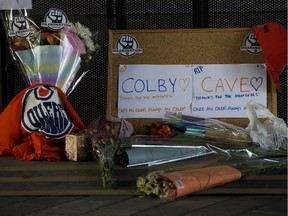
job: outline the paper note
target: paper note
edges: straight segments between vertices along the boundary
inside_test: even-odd
[[[266,68],[264,64],[218,64],[214,65],[207,64],[205,65],[193,65],[193,89],[192,112],[193,116],[211,118],[231,118],[235,117],[240,118],[246,118],[247,114],[246,105],[248,101],[253,100],[267,107],[267,83]]]
[[[119,70],[118,95],[118,118],[159,118],[163,117],[166,111],[170,111],[185,114],[191,114],[190,108],[192,95],[192,77],[191,66],[183,65],[120,65]]]
[[[0,5],[0,10],[4,10],[17,9],[32,9],[32,1],[30,0],[1,0]]]
[[[162,118],[166,111],[206,118],[246,118],[247,114],[246,105],[248,101],[253,100],[267,107],[267,76],[265,64],[214,64],[192,65],[148,65],[120,65],[119,70],[118,97],[118,117],[129,118]]]

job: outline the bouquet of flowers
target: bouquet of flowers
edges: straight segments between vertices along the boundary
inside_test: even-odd
[[[237,180],[241,178],[241,172],[231,166],[223,165],[218,166],[214,166],[201,168],[186,168],[186,169],[168,172],[153,172],[138,178],[136,184],[137,190],[140,194],[153,196],[153,195],[163,199],[172,200],[196,192],[227,183]]]
[[[102,121],[98,123],[100,123],[99,128],[96,132],[92,133],[92,154],[95,160],[99,162],[100,169],[102,178],[102,184],[104,188],[112,186],[115,181],[114,174],[113,175],[114,169],[114,158],[117,152],[119,144],[117,140],[120,126],[120,122]]]
[[[10,50],[13,57],[20,67],[25,80],[28,85],[32,85],[38,83],[48,84],[59,87],[65,95],[69,95],[83,76],[87,73],[89,64],[99,49],[97,41],[97,33],[93,34],[87,27],[78,22],[74,23],[70,22],[64,12],[61,9],[51,8],[45,16],[40,28],[33,20],[28,17],[26,10],[22,11],[7,11],[5,14],[4,23],[8,33],[8,38]],[[81,67],[86,67],[81,76],[78,73]]]
[[[171,200],[214,187],[239,180],[242,176],[260,173],[267,169],[286,168],[287,170],[287,152],[283,150],[281,151],[278,150],[268,151],[264,149],[254,148],[252,152],[247,149],[218,149],[218,151],[213,154],[208,154],[193,158],[185,163],[168,165],[169,167],[163,167],[155,171],[151,171],[144,175],[137,178],[136,183],[137,192],[141,195],[158,197],[164,199]]]
[[[88,127],[88,130],[91,136],[92,148],[92,155],[96,161],[98,161],[100,168],[102,180],[102,184],[104,188],[108,188],[113,186],[116,180],[114,176],[114,170],[115,162],[117,158],[120,148],[120,144],[119,139],[125,137],[129,137],[133,133],[133,129],[132,125],[123,119],[113,118],[110,120],[98,118],[91,122]]]
[[[184,115],[177,115],[170,112],[166,112],[164,117],[165,121],[164,122],[175,130],[175,137],[172,139],[175,141],[187,141],[192,143],[195,142],[205,142],[216,145],[219,147],[228,147],[239,148],[251,146],[252,140],[248,132],[244,128],[215,119],[209,118],[201,118],[192,116]]]
[[[205,190],[209,188],[235,181],[246,175],[261,173],[264,169],[287,168],[287,149],[265,149],[254,146],[249,135],[243,128],[214,119],[207,119],[190,116],[181,116],[166,112],[165,121],[154,123],[149,127],[145,127],[148,129],[148,137],[129,139],[133,143],[132,147],[138,145],[145,149],[149,146],[165,149],[175,147],[174,153],[176,153],[177,147],[204,147],[208,152],[203,151],[185,152],[192,155],[188,158],[186,154],[177,155],[177,160],[171,160],[170,156],[162,159],[161,163],[153,161],[148,163],[155,165],[161,165],[161,168],[154,168],[154,171],[150,170],[147,174],[138,177],[136,181],[136,187],[139,194],[147,196],[155,196],[163,199],[172,200],[187,195]],[[163,161],[167,163],[170,162],[169,165],[163,166]],[[182,160],[182,163],[170,163]],[[156,140],[155,135],[159,137]]]

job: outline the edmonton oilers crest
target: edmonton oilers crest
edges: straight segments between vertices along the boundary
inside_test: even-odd
[[[23,97],[22,106],[22,110],[21,123],[23,128],[30,133],[37,132],[42,132],[46,137],[59,139],[64,137],[67,133],[71,132],[73,127],[73,123],[69,120],[63,108],[61,100],[59,97],[57,90],[47,86],[37,86],[37,87],[27,90]]]

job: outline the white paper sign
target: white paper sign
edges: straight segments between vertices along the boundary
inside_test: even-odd
[[[120,65],[119,70],[118,95],[118,118],[162,118],[166,111],[207,118],[247,118],[246,104],[250,99],[267,106],[267,79],[266,66],[263,64],[220,64],[186,65],[150,65]]]
[[[4,10],[17,9],[32,9],[32,1],[30,0],[1,0],[0,3],[0,10]]]
[[[247,114],[246,105],[249,100],[253,100],[267,107],[267,76],[265,64],[223,64],[211,65],[207,64],[205,65],[193,65],[193,89],[192,112],[193,116],[209,118],[246,118]]]
[[[186,114],[191,114],[190,108],[192,95],[192,77],[191,66],[183,65],[120,65],[119,68],[118,97],[118,118],[162,118],[166,111],[179,112]]]

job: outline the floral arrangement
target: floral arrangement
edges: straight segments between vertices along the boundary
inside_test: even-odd
[[[109,188],[115,186],[116,180],[114,176],[114,166],[122,160],[123,160],[123,152],[121,152],[121,139],[130,137],[134,133],[134,129],[132,125],[128,121],[114,117],[113,116],[110,120],[99,117],[89,124],[87,130],[90,135],[91,139],[92,147],[92,155],[95,160],[99,163],[102,179],[102,184],[104,188]]]
[[[199,158],[195,158],[187,163],[183,163],[177,166],[170,165],[169,168],[147,173],[147,175],[139,176],[136,181],[136,188],[139,195],[158,197],[162,199],[173,200],[180,197],[205,190],[217,186],[238,180],[243,176],[261,173],[267,169],[287,168],[287,151],[279,150],[268,151],[264,149],[254,149],[250,153],[248,149],[236,150],[238,151],[224,149],[220,154],[216,153],[212,155],[205,155]],[[223,154],[224,151],[233,157],[226,158]],[[251,154],[254,155],[252,158]]]
[[[137,178],[136,184],[136,188],[138,193],[141,194],[148,196],[154,196],[158,197],[162,199],[165,199],[169,197],[175,196],[175,192],[176,188],[172,181],[159,175],[155,172],[150,172],[152,173],[149,173],[145,176],[141,176]]]
[[[179,160],[161,159],[160,163],[151,163],[158,165],[170,162],[169,166],[164,166],[157,170],[151,171],[144,175],[138,177],[136,181],[136,188],[139,195],[150,196],[168,200],[172,200],[186,195],[205,190],[209,188],[235,181],[246,175],[258,174],[267,169],[282,168],[287,167],[287,153],[286,149],[270,150],[253,147],[251,140],[244,129],[215,119],[203,119],[191,116],[179,116],[172,113],[166,113],[165,120],[154,123],[148,127],[148,135],[159,135],[164,138],[169,133],[170,139],[153,142],[149,139],[140,141],[145,150],[148,145],[154,144],[153,148],[163,146],[163,149],[167,148],[171,149],[172,145],[180,145],[194,147],[201,146],[205,147],[209,151],[190,157],[179,155]],[[182,160],[181,164],[171,164],[171,162]]]
[[[114,163],[117,152],[119,148],[119,142],[118,137],[121,123],[119,122],[105,120],[101,120],[97,119],[97,120],[91,123],[88,129],[90,131],[92,143],[92,154],[95,160],[99,162],[102,180],[102,184],[104,188],[108,188],[113,186],[113,185],[116,180],[113,174],[114,170]]]
[[[37,83],[50,84],[59,87],[66,95],[70,94],[78,82],[77,77],[80,79],[89,71],[88,64],[96,54],[99,48],[97,33],[93,34],[87,27],[78,22],[73,23],[69,21],[65,13],[59,9],[52,8],[48,11],[44,18],[44,22],[41,23],[41,27],[28,17],[27,12],[22,13],[22,11],[6,13],[5,26],[8,32],[9,44],[10,50],[15,61],[20,66],[21,72],[27,84],[30,85]],[[85,70],[80,77],[78,71],[85,66]]]
[[[149,135],[158,135],[162,137],[174,137],[175,135],[175,129],[167,124],[166,125],[164,121],[159,121],[155,123],[153,123],[149,126],[147,126],[145,127],[148,134]]]
[[[96,43],[92,40],[93,36],[90,30],[85,26],[78,22],[74,23],[76,24],[70,23],[72,27],[71,26],[71,31],[78,36],[83,41],[85,50],[84,48],[82,52],[81,51],[81,55],[86,57],[85,60],[87,61],[91,61],[92,59],[93,53],[100,48],[98,43]]]
[[[141,194],[148,196],[154,196],[158,197],[162,199],[173,200],[177,198],[207,189],[213,187],[227,183],[237,180],[241,178],[241,172],[234,168],[230,166],[224,165],[219,166],[203,167],[200,168],[188,167],[182,170],[175,170],[168,172],[154,172],[147,174],[149,175],[139,177],[136,182],[137,191]]]

